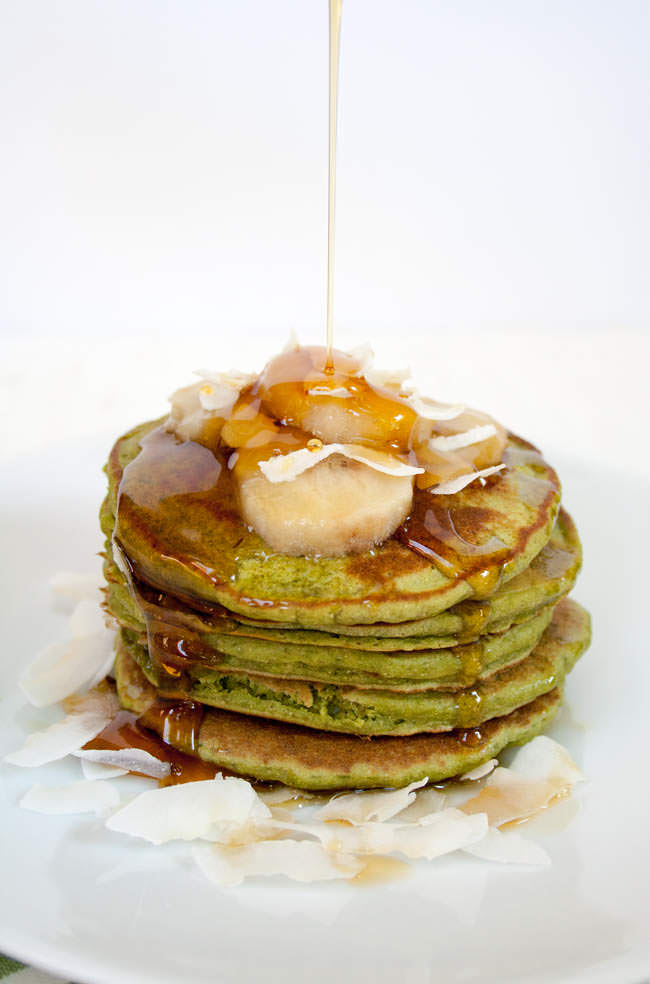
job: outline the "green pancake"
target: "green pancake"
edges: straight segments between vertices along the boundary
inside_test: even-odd
[[[435,512],[437,523],[449,522],[454,544],[462,543],[467,554],[462,568],[451,569],[447,558],[437,565],[396,538],[365,554],[335,558],[287,556],[275,553],[241,521],[225,462],[195,442],[180,442],[156,421],[136,428],[117,442],[108,461],[109,511],[116,515],[115,542],[120,564],[151,585],[194,605],[219,605],[241,616],[309,628],[368,625],[430,618],[467,599],[487,597],[527,568],[549,539],[559,507],[560,491],[558,477],[531,445],[512,435],[502,457],[507,468],[483,487],[475,483],[450,497],[416,492],[412,516]],[[411,528],[399,535],[407,541],[415,536]]]
[[[105,566],[107,580],[107,608],[120,624],[130,629],[144,631],[143,614],[183,626],[200,633],[210,633],[210,646],[230,653],[234,637],[250,640],[249,648],[252,652],[257,645],[254,641],[305,646],[322,646],[383,652],[443,648],[476,640],[480,634],[501,632],[530,617],[543,606],[556,602],[573,587],[581,562],[581,547],[575,525],[565,510],[561,509],[549,541],[527,569],[498,590],[492,598],[483,602],[465,602],[431,619],[382,627],[392,633],[390,637],[370,635],[382,626],[341,626],[338,633],[276,626],[244,620],[243,624],[231,617],[197,612],[165,598],[164,605],[152,598],[153,592],[135,597],[127,588],[123,576],[108,559]],[[112,520],[108,515],[105,519],[107,535],[112,533]],[[407,634],[422,629],[426,634]]]
[[[501,670],[471,688],[453,692],[433,691],[410,693],[323,684],[218,671],[197,663],[190,664],[181,685],[174,676],[163,692],[216,707],[297,724],[318,729],[363,735],[410,735],[421,732],[436,732],[461,727],[474,727],[491,718],[507,714],[559,685],[589,643],[590,623],[588,614],[574,602],[564,599],[555,608],[552,621],[532,653],[514,665]],[[152,682],[158,686],[159,680],[145,647],[131,640],[122,632],[122,644]]]
[[[421,734],[410,737],[381,737],[369,738],[331,733],[210,708],[206,709],[198,734],[197,756],[217,766],[254,780],[281,782],[292,787],[310,790],[323,790],[398,787],[426,778],[434,782],[461,775],[494,757],[510,744],[521,744],[532,739],[551,723],[561,704],[562,694],[559,686],[509,714],[486,722],[480,729],[453,731],[442,734]],[[115,668],[119,699],[124,708],[141,714],[155,700],[156,692],[124,648],[119,648]],[[173,732],[164,739],[185,751]],[[162,723],[157,727],[155,717],[148,726],[156,728],[162,737]],[[564,644],[556,639],[554,646],[561,649]]]
[[[162,622],[154,622],[148,639],[143,634],[127,635],[127,640],[147,645],[152,662],[174,662],[174,652],[182,651],[186,657],[198,659],[203,666],[220,672],[294,679],[317,683],[329,683],[408,692],[435,689],[460,689],[526,657],[540,639],[552,616],[553,606],[548,606],[531,618],[500,634],[486,634],[474,643],[441,650],[381,653],[312,646],[301,647],[236,637],[220,637],[215,645],[211,634],[196,636]],[[179,666],[187,666],[183,658]]]

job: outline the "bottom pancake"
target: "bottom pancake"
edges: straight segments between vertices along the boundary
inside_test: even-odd
[[[527,742],[549,725],[561,705],[562,691],[556,688],[505,716],[495,718],[472,730],[459,729],[442,734],[422,734],[405,737],[367,737],[337,734],[207,707],[198,731],[197,751],[200,758],[250,779],[281,782],[294,787],[310,790],[357,788],[400,787],[425,777],[434,782],[460,775],[493,757],[509,745]],[[117,655],[115,673],[120,702],[126,709],[142,713],[156,698],[156,692],[125,648],[120,648]],[[157,728],[154,714],[150,724],[173,746],[185,749],[174,741],[174,734],[163,736],[163,725]]]

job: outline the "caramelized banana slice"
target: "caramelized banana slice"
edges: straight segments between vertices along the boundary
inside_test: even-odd
[[[261,376],[257,392],[266,411],[283,424],[295,427],[314,435],[326,443],[363,443],[392,447],[403,452],[408,450],[412,431],[418,419],[417,414],[404,397],[388,387],[372,386],[361,374],[363,367],[360,357],[334,351],[331,372],[326,367],[326,348],[314,346],[290,350],[281,354],[269,362]]]
[[[277,552],[292,555],[312,555],[337,556],[362,552],[387,539],[407,516],[411,506],[413,490],[413,478],[409,476],[397,477],[383,473],[339,455],[333,455],[288,482],[272,483],[259,470],[242,479],[240,486],[240,502],[245,521]]]

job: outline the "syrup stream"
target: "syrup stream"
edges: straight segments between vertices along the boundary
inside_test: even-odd
[[[342,6],[342,0],[329,0],[329,129],[328,242],[327,293],[327,348],[326,371],[332,372],[334,367],[332,358],[333,342],[334,257],[335,231],[336,156],[337,124],[340,29]]]

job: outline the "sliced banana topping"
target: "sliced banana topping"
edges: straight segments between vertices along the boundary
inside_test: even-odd
[[[410,511],[413,491],[413,478],[409,475],[398,477],[371,468],[366,464],[335,454],[320,461],[288,482],[272,482],[260,471],[243,480],[240,486],[240,503],[245,521],[276,551],[284,554],[337,556],[365,551],[387,539],[403,521]]]
[[[293,337],[285,350],[269,362],[259,377],[232,370],[228,374],[199,369],[200,382],[177,391],[171,398],[172,410],[167,426],[182,440],[194,440],[225,453],[239,492],[243,517],[277,552],[334,555],[368,549],[390,536],[411,510],[413,488],[451,496],[473,482],[499,473],[508,433],[490,416],[463,406],[444,404],[420,395],[409,382],[409,370],[396,369],[383,372],[372,367],[372,350],[366,346],[349,353],[334,351],[329,358],[324,347],[301,347]]]

